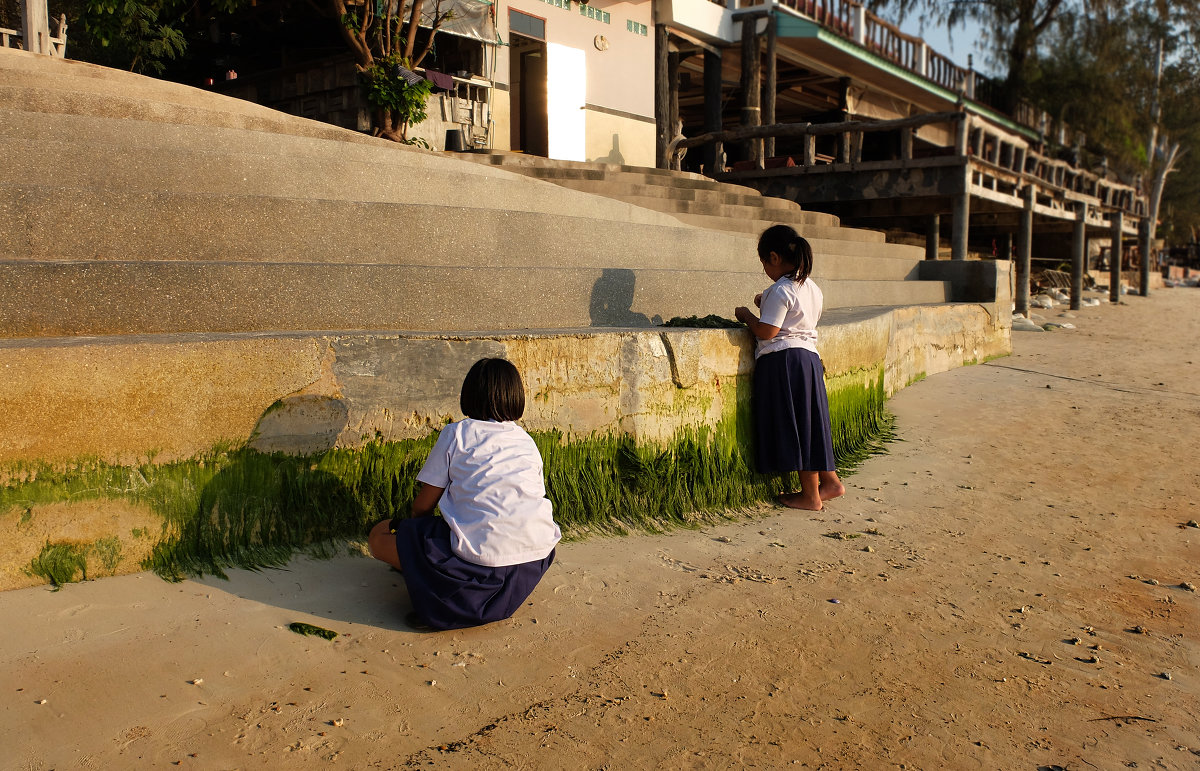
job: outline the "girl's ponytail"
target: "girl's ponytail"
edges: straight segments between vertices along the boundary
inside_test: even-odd
[[[772,252],[778,254],[784,262],[792,266],[792,270],[786,275],[801,285],[810,275],[813,264],[813,254],[810,244],[789,225],[775,225],[766,229],[760,237],[758,244],[758,253],[761,260],[766,260]]]

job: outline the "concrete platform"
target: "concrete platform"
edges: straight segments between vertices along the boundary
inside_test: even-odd
[[[381,329],[464,331],[483,329],[516,330],[591,327],[646,327],[677,316],[732,315],[736,305],[747,305],[766,286],[759,272],[654,270],[526,267],[450,267],[308,262],[125,261],[109,260],[81,262],[0,262],[0,288],[7,300],[0,308],[0,337],[103,335],[127,333],[248,332],[283,330],[352,330]],[[950,293],[948,281],[821,280],[828,307],[939,303]],[[683,280],[690,284],[687,293],[679,290]]]
[[[397,439],[423,436],[457,412],[457,392],[467,368],[480,356],[506,356],[521,369],[529,396],[524,425],[531,430],[561,430],[572,436],[619,432],[645,442],[661,441],[688,426],[714,424],[742,397],[753,365],[751,337],[746,330],[586,328],[446,334],[381,331],[139,335],[0,340],[0,469],[21,462],[69,463],[84,457],[125,464],[152,457],[159,462],[193,457],[223,443],[297,452],[358,445],[373,438]],[[871,382],[882,373],[887,394],[916,378],[1009,352],[1009,327],[983,304],[944,304],[895,308],[860,308],[829,312],[821,327],[819,345],[831,385]]]

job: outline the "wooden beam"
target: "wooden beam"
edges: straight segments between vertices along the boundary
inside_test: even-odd
[[[1076,203],[1076,219],[1074,225],[1072,245],[1072,259],[1070,305],[1070,310],[1080,310],[1082,303],[1083,278],[1085,267],[1087,237],[1086,232],[1087,204],[1081,201]]]
[[[1022,191],[1025,204],[1021,217],[1019,228],[1015,277],[1016,287],[1015,312],[1028,317],[1030,310],[1030,279],[1034,207],[1036,200],[1036,187],[1029,185]]]
[[[721,79],[722,57],[720,49],[714,51],[705,50],[703,75],[704,81],[704,129],[706,133],[714,133],[722,131],[722,83]],[[706,170],[710,176],[724,169],[721,162],[722,146],[719,142],[707,146],[703,162]]]
[[[1139,223],[1139,250],[1140,254],[1139,285],[1139,294],[1144,297],[1149,296],[1150,290],[1150,257],[1152,249],[1152,237],[1149,217],[1143,217]]]
[[[656,132],[656,167],[663,169],[671,168],[671,160],[675,149],[670,147],[673,127],[670,126],[670,92],[668,78],[669,32],[666,24],[655,24],[655,110]]]
[[[1115,304],[1120,301],[1120,289],[1122,261],[1123,225],[1123,212],[1118,209],[1111,214],[1111,222],[1112,232],[1111,236],[1112,246],[1110,252],[1110,292],[1109,297],[1110,303]]]
[[[759,37],[757,33],[757,18],[742,16],[741,20],[742,28],[741,53],[742,127],[756,128],[761,126],[761,62]],[[763,160],[761,136],[747,136],[745,144],[746,157],[761,169]]]
[[[682,126],[680,122],[679,103],[679,72],[681,57],[678,52],[673,51],[668,53],[667,75],[669,95],[668,120],[668,147],[671,141],[682,135]],[[676,156],[678,151],[671,151],[670,168],[679,168],[680,161]]]
[[[963,121],[965,114],[960,112],[934,113],[887,121],[849,121],[820,124],[803,123],[779,124],[772,126],[749,126],[687,138],[678,143],[680,147],[693,147],[719,139],[725,142],[738,142],[757,137],[771,136],[792,138],[808,135],[836,135],[854,131],[869,133],[948,122]]]
[[[763,106],[762,121],[765,125],[774,125],[776,121],[777,73],[777,18],[774,14],[767,17],[766,74],[763,94],[765,98]],[[764,157],[773,157],[775,153],[775,137],[765,137],[764,142]]]

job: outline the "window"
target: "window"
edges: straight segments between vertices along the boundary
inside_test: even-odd
[[[611,24],[611,14],[588,5],[581,4],[579,7],[580,14],[594,20],[607,24]]]
[[[627,20],[627,30],[636,34],[643,36],[648,36],[648,29],[647,25],[631,20]]]
[[[534,16],[510,9],[509,14],[509,20],[510,32],[541,40],[545,40],[545,21]]]

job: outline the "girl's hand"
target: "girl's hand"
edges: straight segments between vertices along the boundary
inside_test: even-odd
[[[754,298],[754,302],[755,306],[761,308],[762,293],[758,293]]]
[[[747,307],[739,306],[734,312],[736,318],[743,323],[745,323],[752,333],[757,339],[764,340],[773,338],[780,331],[779,327],[763,324]]]

